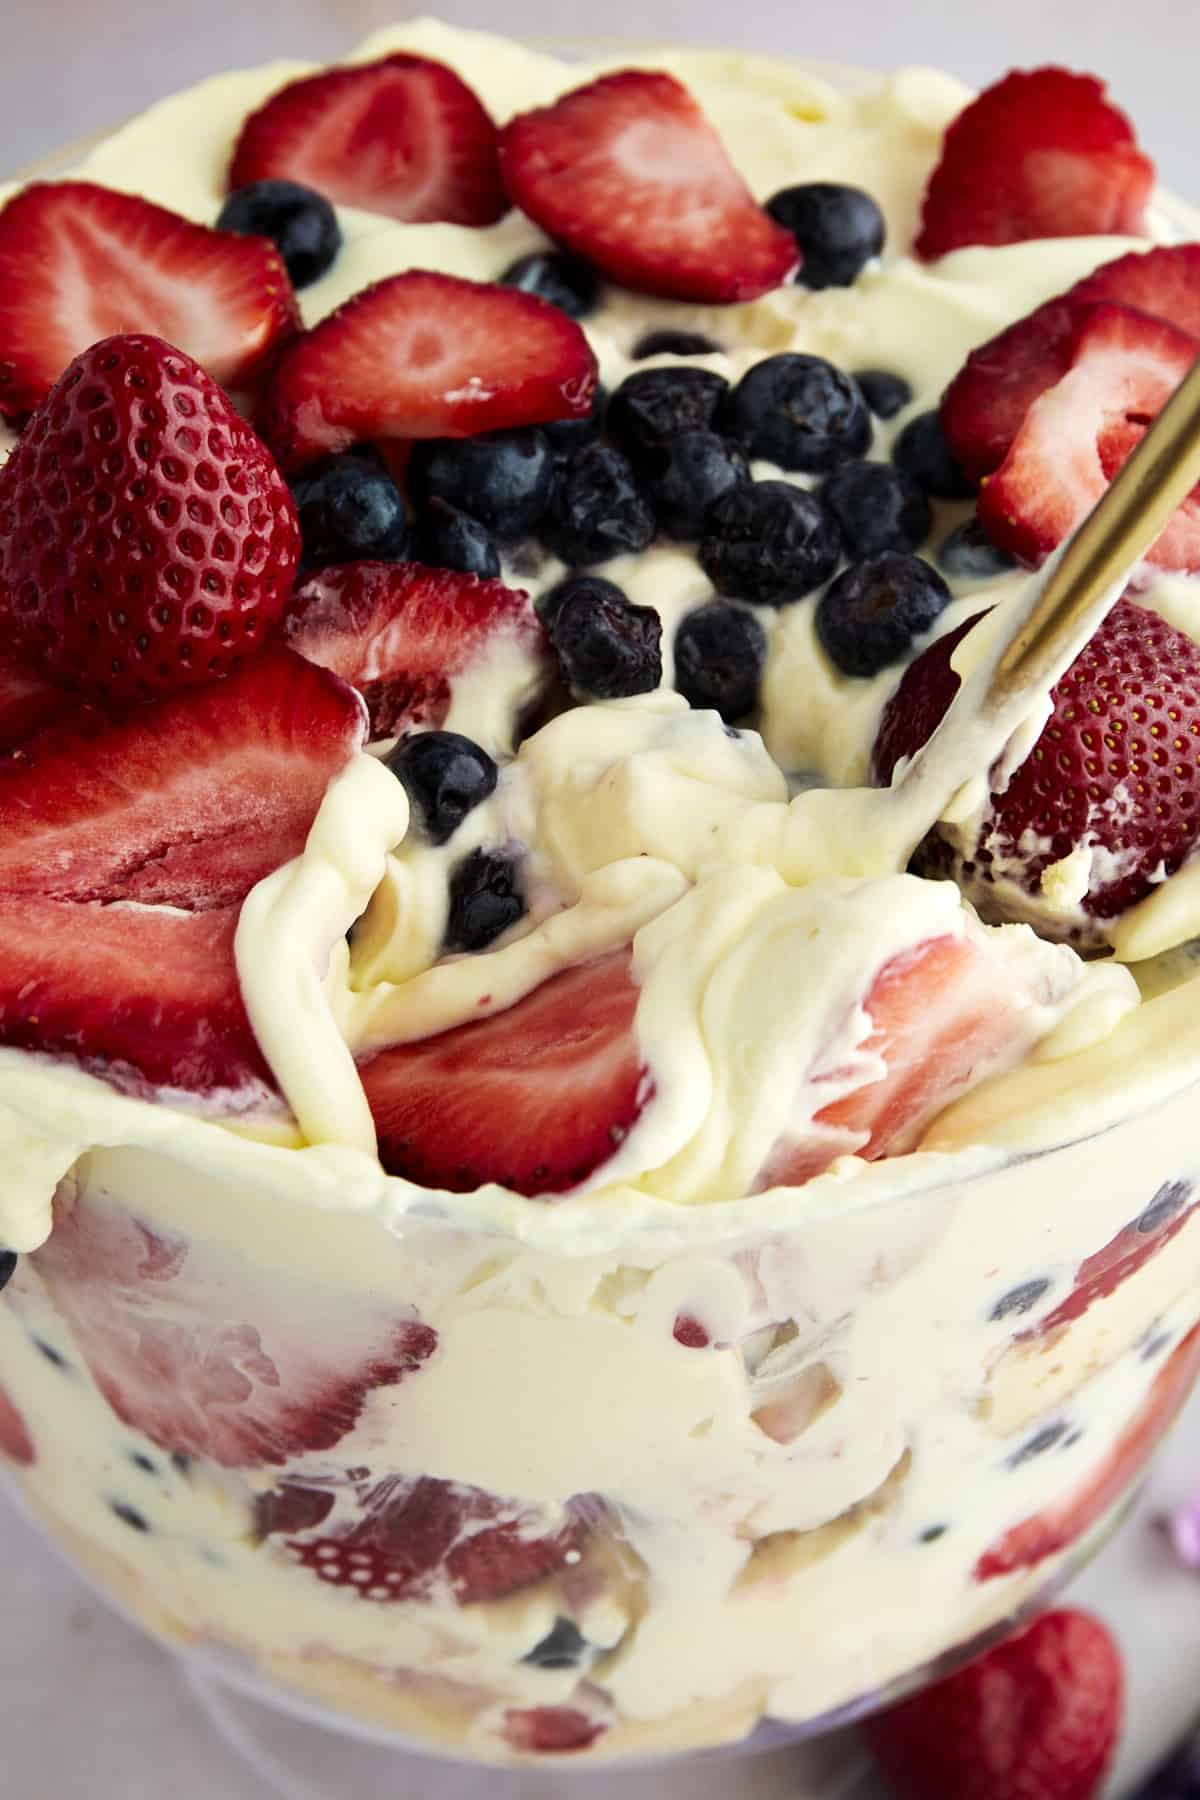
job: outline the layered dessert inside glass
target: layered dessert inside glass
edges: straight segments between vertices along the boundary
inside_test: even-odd
[[[765,1718],[806,1731],[872,1706],[1047,1592],[1106,1529],[1187,1393],[1200,1357],[1196,1006],[1200,532],[1189,500],[1091,643],[1052,690],[984,730],[977,695],[1049,559],[1083,519],[1191,364],[1200,332],[1200,248],[1101,84],[1057,69],[1012,74],[978,97],[930,70],[841,85],[771,59],[682,51],[587,67],[425,21],[374,36],[336,71],[283,63],[202,83],[112,134],[64,179],[12,188],[0,213],[0,405],[11,428],[0,483],[0,1154],[0,1455],[29,1507],[86,1572],[156,1634],[414,1743],[489,1762],[650,1755],[743,1738]]]

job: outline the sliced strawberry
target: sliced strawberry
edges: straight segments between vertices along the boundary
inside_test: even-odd
[[[0,658],[0,755],[16,748],[53,720],[80,721],[81,702],[62,687],[49,682],[11,657]]]
[[[1122,598],[1051,693],[1052,716],[1030,753],[1000,792],[992,792],[975,840],[963,849],[934,834],[918,853],[922,867],[953,878],[985,918],[1036,917],[1039,933],[1089,944],[1103,944],[1112,921],[1149,893],[1164,872],[1170,875],[1188,858],[1200,837],[1200,646],[1156,615]],[[938,724],[960,683],[949,662],[955,645],[976,620],[930,646],[911,664],[882,716],[874,754],[876,780],[889,783],[897,759],[915,754]],[[1057,912],[1043,902],[1040,877],[1049,866],[1084,848],[1096,851],[1078,914]]]
[[[287,601],[299,556],[300,534],[293,499],[266,449],[196,362],[153,336],[107,338],[77,357],[33,417],[0,474],[0,611],[14,642],[42,673],[104,702],[131,703],[222,678],[261,647]]]
[[[508,1709],[504,1716],[504,1735],[508,1743],[517,1751],[539,1753],[568,1753],[588,1749],[607,1729],[606,1724],[575,1708],[542,1706],[528,1709]]]
[[[205,1457],[229,1468],[254,1468],[333,1448],[354,1428],[372,1389],[396,1384],[423,1364],[436,1349],[436,1334],[409,1308],[386,1297],[344,1296],[302,1279],[270,1274],[213,1245],[168,1236],[98,1192],[83,1191],[56,1207],[54,1232],[32,1260],[64,1317],[97,1385],[118,1419],[169,1451]]]
[[[0,1386],[0,1453],[19,1466],[28,1467],[36,1461],[36,1454],[33,1441],[23,1418],[5,1390]]]
[[[1145,233],[1145,211],[1154,185],[1154,165],[1139,149],[1128,118],[1106,100],[1104,85],[1095,78],[1049,67],[1013,72],[978,96],[947,129],[940,159],[927,188],[915,253],[927,260],[969,245],[1002,245],[1038,238]]]
[[[1021,1334],[1022,1339],[1047,1337],[1081,1316],[1097,1301],[1109,1296],[1180,1232],[1200,1203],[1190,1182],[1175,1181],[1164,1184],[1141,1214],[1098,1251],[1081,1263],[1069,1294],[1029,1332]]]
[[[1163,321],[1107,301],[1080,309],[1071,340],[1069,371],[1032,404],[1004,461],[983,488],[977,508],[980,520],[991,541],[1033,567],[1080,525],[1194,363],[1200,341]],[[1200,570],[1200,487],[1181,506],[1148,554],[1148,560],[1166,569]]]
[[[1069,1547],[1104,1517],[1131,1485],[1171,1425],[1187,1397],[1200,1365],[1200,1329],[1198,1325],[1181,1341],[1157,1375],[1144,1402],[1098,1466],[1074,1493],[1013,1527],[979,1557],[974,1569],[975,1580],[983,1581],[1027,1569]]]
[[[511,199],[550,235],[624,286],[670,298],[715,303],[751,300],[784,283],[800,264],[797,242],[760,207],[731,162],[718,135],[686,87],[669,74],[625,69],[574,90],[547,107],[517,116],[502,130],[500,146],[501,168]]]
[[[364,741],[362,705],[343,683],[282,647],[264,653],[221,684],[184,693],[139,710],[102,730],[49,728],[0,765],[0,894],[77,901],[128,901],[200,911],[234,905],[265,875],[300,852],[327,785]]]
[[[531,691],[549,682],[553,666],[547,636],[526,595],[499,582],[416,564],[362,562],[325,567],[298,588],[283,620],[284,641],[309,660],[335,672],[359,691],[369,708],[371,737],[378,739],[420,728],[437,729],[447,717],[456,681],[497,649],[516,650]]]
[[[284,178],[302,182],[336,204],[378,212],[406,222],[446,221],[467,226],[488,226],[503,216],[508,204],[499,170],[496,127],[475,94],[455,72],[439,62],[399,52],[375,62],[328,69],[285,85],[244,122],[228,173],[231,191],[264,179]]]
[[[478,283],[431,271],[411,270],[365,288],[284,350],[268,387],[261,422],[264,437],[288,470],[361,440],[468,436],[490,430],[586,416],[596,387],[596,360],[579,325],[545,300],[516,289]]]
[[[279,251],[267,239],[214,231],[140,198],[83,181],[35,182],[16,193],[0,211],[0,413],[17,423],[41,403],[72,359],[97,341],[117,333],[154,333],[195,359],[217,383],[236,389],[251,384],[282,340],[298,328],[300,313]]]
[[[1200,338],[1200,244],[1179,244],[1126,255],[1102,267],[971,353],[943,397],[940,418],[955,458],[972,479],[980,481],[1001,465],[1034,400],[1064,376],[1070,366],[1080,307],[1107,300],[1156,316]]]
[[[427,1186],[463,1192],[493,1181],[530,1196],[563,1192],[586,1178],[614,1153],[654,1091],[638,1047],[634,1023],[639,994],[628,953],[621,951],[561,972],[506,1010],[421,1041],[385,1050],[364,1063],[360,1071],[379,1134],[381,1160],[389,1171]]]

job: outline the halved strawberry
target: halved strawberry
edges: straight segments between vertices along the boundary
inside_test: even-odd
[[[1150,314],[1200,338],[1200,243],[1159,246],[1144,253],[1134,252],[1106,264],[972,352],[944,395],[941,405],[941,423],[956,459],[972,480],[981,481],[1002,463],[1033,402],[1064,375],[1070,366],[1080,306],[1107,300]]]
[[[423,270],[411,270],[364,289],[284,349],[269,384],[261,417],[262,432],[285,468],[292,469],[361,440],[468,436],[487,431],[587,415],[596,386],[597,362],[579,325],[562,311],[530,293]]]
[[[667,297],[712,303],[751,300],[784,283],[801,262],[796,241],[756,203],[712,126],[687,88],[669,74],[629,69],[608,75],[570,92],[549,106],[517,116],[501,132],[500,154],[503,177],[512,200],[547,233],[627,287]]]
[[[271,1533],[285,1534],[294,1560],[329,1585],[358,1592],[366,1600],[388,1603],[430,1597],[442,1589],[461,1604],[494,1601],[563,1567],[581,1542],[581,1527],[573,1517],[551,1519],[539,1508],[499,1498],[476,1488],[429,1477],[409,1478],[395,1476],[362,1485],[350,1500],[344,1493],[324,1506],[326,1495],[317,1490],[309,1507],[313,1518],[297,1527],[283,1523],[300,1509],[294,1498],[268,1526]],[[338,1530],[322,1529],[337,1498],[341,1503]]]
[[[354,1428],[372,1389],[396,1384],[423,1364],[436,1349],[437,1336],[410,1308],[387,1296],[343,1295],[297,1277],[269,1274],[215,1245],[166,1235],[99,1192],[84,1190],[56,1204],[54,1232],[33,1259],[106,1401],[121,1421],[169,1451],[204,1457],[231,1469],[280,1464],[308,1452],[331,1450]]]
[[[1081,1316],[1097,1301],[1110,1295],[1180,1232],[1192,1215],[1200,1201],[1189,1181],[1175,1181],[1164,1184],[1139,1216],[1080,1264],[1070,1293],[1030,1331],[1020,1334],[1020,1340],[1047,1337]]]
[[[984,485],[978,504],[978,516],[991,541],[1033,567],[1080,525],[1191,367],[1200,348],[1200,341],[1164,321],[1108,301],[1080,308],[1071,335],[1068,372],[1032,404],[1001,466]],[[1164,569],[1200,570],[1200,486],[1176,512],[1146,558]]]
[[[518,1751],[540,1753],[567,1753],[586,1750],[606,1731],[607,1725],[576,1708],[543,1706],[526,1709],[508,1709],[504,1716],[504,1735],[507,1742]]]
[[[61,686],[51,683],[11,657],[0,658],[0,755],[17,747],[54,719],[79,721],[83,709],[81,701]]]
[[[233,389],[251,384],[278,345],[300,324],[298,308],[282,258],[269,240],[208,229],[139,197],[84,181],[36,182],[17,192],[0,211],[0,413],[18,423],[45,398],[70,361],[97,340],[119,333],[142,332],[159,335],[198,361],[214,380]]]
[[[962,849],[935,833],[921,848],[918,861],[928,871],[951,876],[985,918],[1036,917],[1039,933],[1087,944],[1103,944],[1113,921],[1186,860],[1200,838],[1200,646],[1161,618],[1126,599],[1120,600],[1052,692],[1052,715],[1034,747],[1000,792],[992,792],[975,841]],[[898,758],[914,754],[930,737],[960,685],[949,662],[955,645],[977,620],[972,619],[928,648],[911,664],[884,711],[874,751],[875,778],[887,785]],[[1043,901],[1040,879],[1047,868],[1083,848],[1094,852],[1080,909],[1066,914]]]
[[[471,226],[491,225],[503,215],[508,204],[499,171],[496,127],[473,91],[454,71],[439,62],[401,52],[374,62],[328,69],[285,85],[243,123],[228,175],[231,191],[264,179],[287,178],[314,188],[335,204],[366,209],[408,222],[444,221]]]
[[[361,562],[325,567],[299,586],[283,620],[283,639],[304,657],[333,671],[357,689],[367,703],[373,739],[441,726],[449,711],[456,681],[498,648],[518,651],[516,682],[528,693],[514,693],[514,704],[532,697],[551,677],[553,664],[548,638],[525,593],[491,580],[416,564]]]
[[[359,1070],[379,1134],[379,1154],[386,1169],[422,1185],[462,1192],[495,1181],[528,1196],[559,1193],[578,1184],[605,1162],[623,1140],[653,1093],[653,1082],[643,1063],[633,1025],[639,996],[628,952],[621,951],[561,972],[508,1009],[427,1039],[385,1050],[366,1060]]]
[[[1105,1515],[1125,1493],[1171,1425],[1187,1397],[1200,1366],[1200,1329],[1198,1325],[1181,1341],[1157,1375],[1145,1400],[1099,1465],[1073,1494],[1014,1526],[978,1558],[974,1571],[975,1580],[984,1581],[1026,1569],[1070,1546]]]
[[[12,640],[40,672],[101,700],[125,704],[217,680],[259,651],[289,596],[301,542],[294,502],[271,456],[218,387],[194,361],[156,337],[138,334],[102,340],[77,357],[34,415],[0,474],[0,608]]]
[[[4,1388],[0,1386],[0,1453],[19,1466],[30,1467],[36,1459],[34,1444],[23,1418]]]
[[[1036,238],[1145,233],[1145,211],[1154,183],[1154,166],[1138,147],[1130,121],[1107,100],[1101,80],[1054,67],[1012,72],[979,95],[950,126],[924,199],[922,225],[914,247],[919,258],[932,259],[964,246],[1008,244]]]

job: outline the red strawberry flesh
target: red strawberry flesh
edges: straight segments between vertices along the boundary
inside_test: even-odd
[[[801,261],[795,240],[760,208],[728,157],[721,140],[688,90],[671,75],[625,69],[572,91],[548,107],[517,116],[501,134],[501,167],[511,199],[550,235],[626,287],[676,299],[714,303],[750,300],[784,283]]]
[[[0,1455],[4,1456],[19,1467],[30,1467],[36,1460],[35,1447],[23,1417],[3,1387],[0,1387]]]
[[[569,1753],[588,1749],[604,1732],[607,1726],[575,1708],[542,1706],[528,1709],[510,1709],[506,1711],[504,1734],[509,1744],[518,1751],[538,1753]]]
[[[1078,1270],[1070,1293],[1029,1332],[1021,1334],[1022,1339],[1047,1338],[1086,1312],[1094,1303],[1111,1295],[1175,1237],[1189,1221],[1198,1202],[1188,1182],[1170,1182],[1161,1187],[1143,1213],[1102,1248],[1084,1260]]]
[[[82,722],[81,716],[86,710],[78,698],[59,685],[49,682],[14,658],[0,659],[0,755],[15,749],[52,721],[59,720],[76,725]]]
[[[335,204],[371,210],[405,222],[442,221],[481,227],[498,221],[508,205],[499,171],[495,125],[471,89],[445,64],[401,52],[375,62],[324,70],[286,85],[244,122],[228,173],[231,191],[264,179],[286,178],[313,188]]]

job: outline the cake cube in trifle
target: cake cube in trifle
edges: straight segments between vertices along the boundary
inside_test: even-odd
[[[13,431],[0,482],[0,1147],[0,1457],[26,1504],[87,1575],[160,1637],[407,1742],[489,1762],[646,1756],[750,1737],[764,1719],[804,1734],[872,1708],[1012,1621],[1064,1578],[1110,1526],[1200,1367],[1195,972],[1200,537],[1190,500],[1064,679],[952,779],[986,660],[1193,360],[1199,259],[1131,127],[1095,79],[1051,68],[1009,75],[978,96],[927,70],[837,88],[799,65],[682,50],[587,68],[426,21],[381,34],[336,69],[284,64],[204,83],[117,131],[65,178],[15,188],[0,211],[0,406]]]

